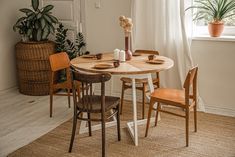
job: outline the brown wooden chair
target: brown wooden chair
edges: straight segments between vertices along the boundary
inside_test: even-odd
[[[68,104],[70,109],[70,95],[73,95],[70,93],[72,88],[70,72],[70,61],[68,56],[66,52],[60,52],[62,53],[57,53],[49,56],[49,60],[51,68],[50,88],[50,117],[52,117],[53,103],[53,95],[59,95],[68,96]],[[65,70],[66,76],[66,80],[63,82],[58,82],[56,77],[57,73],[58,72],[62,70]],[[67,91],[67,93],[56,93],[55,91],[59,90],[57,89],[66,89]],[[77,92],[80,93],[79,82],[77,82]]]
[[[89,135],[90,136],[92,135],[91,130],[91,121],[99,121],[101,122],[102,132],[102,157],[106,157],[105,144],[105,122],[109,119],[116,115],[117,119],[117,123],[118,141],[122,140],[121,139],[120,130],[120,122],[119,109],[120,99],[119,97],[105,96],[105,82],[109,80],[110,80],[111,76],[110,74],[86,74],[82,73],[72,70],[72,76],[74,81],[80,81],[81,83],[81,99],[77,102],[76,96],[76,92],[73,84],[74,111],[72,132],[69,150],[70,153],[72,151],[73,143],[75,135],[77,122],[77,119],[88,121]],[[92,92],[92,85],[95,83],[100,83],[101,85],[101,95],[94,95]],[[91,115],[95,113],[100,113],[100,117],[96,118],[92,118]],[[82,117],[83,112],[88,114],[87,118]],[[107,115],[107,112],[111,112],[112,109],[113,111],[111,115]],[[90,89],[85,89],[86,85],[90,87]]]
[[[192,108],[194,111],[194,121],[195,133],[197,130],[197,74],[198,68],[197,66],[193,68],[188,72],[188,73],[182,90],[165,88],[160,88],[156,89],[153,93],[151,93],[150,105],[148,115],[146,130],[145,137],[147,137],[150,123],[151,113],[152,110],[156,110],[155,126],[157,126],[158,116],[158,112],[162,112],[166,113],[185,118],[186,132],[186,146],[190,145],[189,144],[189,113]],[[159,103],[162,103],[173,106],[177,107],[182,108],[185,113],[184,115],[165,110],[166,109],[161,108],[161,104]],[[158,102],[157,109],[154,109],[153,105],[157,102]]]
[[[139,84],[136,87],[137,90],[141,90],[142,92],[142,117],[144,120],[145,114],[145,95],[147,91],[146,92],[147,83],[148,85],[148,80],[146,79],[136,79],[136,84]],[[122,111],[124,99],[124,92],[127,88],[128,89],[132,88],[131,81],[132,81],[131,79],[126,77],[122,77],[121,79],[122,83],[121,102],[121,109],[120,113],[122,114]],[[136,50],[135,53],[144,54],[148,54],[159,55],[159,53],[158,51],[148,50]],[[156,73],[156,78],[153,79],[153,83],[155,86],[155,87],[159,88],[160,86],[159,72]]]

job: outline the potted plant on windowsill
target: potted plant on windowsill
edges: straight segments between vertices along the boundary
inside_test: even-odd
[[[19,87],[19,92],[28,95],[45,95],[49,94],[49,85],[50,67],[48,58],[50,54],[55,53],[55,43],[47,39],[49,35],[55,32],[54,24],[58,23],[57,18],[52,15],[51,11],[54,6],[52,5],[48,5],[42,8],[39,8],[39,0],[31,0],[32,5],[32,9],[24,8],[19,10],[26,15],[20,18],[13,27],[14,31],[18,31],[22,37],[22,41],[17,43],[15,48],[16,50],[16,57],[18,77]]]
[[[193,2],[195,2],[195,5],[192,6],[187,8],[186,11],[190,9],[197,9],[194,14],[194,16],[193,20],[195,21],[204,20],[208,22],[208,27],[209,33],[211,37],[219,37],[223,31],[224,27],[224,20],[230,18],[235,15],[235,11],[234,13],[235,7],[235,0],[197,0]]]

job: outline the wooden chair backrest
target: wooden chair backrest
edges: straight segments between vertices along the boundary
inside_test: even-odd
[[[194,66],[196,67],[191,68],[188,73],[186,77],[186,79],[184,83],[185,93],[185,104],[187,105],[191,105],[188,103],[190,103],[189,99],[192,99],[193,100],[192,103],[196,101],[197,93],[197,78],[198,66]]]
[[[49,58],[51,69],[53,72],[68,68],[70,67],[70,60],[66,52],[62,52],[54,54],[53,54],[49,56]]]
[[[83,73],[73,70],[72,71],[72,76],[73,88],[74,104],[77,104],[76,94],[74,81],[79,81],[81,84],[81,98],[79,103],[83,104],[82,105],[82,108],[88,112],[92,110],[92,105],[95,100],[92,99],[93,91],[93,84],[96,83],[100,83],[101,85],[101,109],[104,109],[105,101],[105,82],[111,79],[111,75],[109,73],[95,74],[91,74]],[[76,111],[77,109],[77,105],[74,105],[75,109]],[[89,89],[87,88],[88,86],[89,88]]]
[[[136,50],[135,53],[149,54],[158,55],[159,55],[159,52],[154,50]]]

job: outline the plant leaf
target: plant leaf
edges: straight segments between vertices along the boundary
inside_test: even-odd
[[[32,29],[28,29],[27,33],[27,37],[28,35],[30,37],[32,34]]]
[[[42,13],[38,13],[37,15],[37,19],[40,19],[42,17]]]
[[[32,0],[32,2],[31,0],[32,6],[35,12],[36,10],[37,12],[39,4],[39,0]]]
[[[42,40],[46,40],[50,32],[49,28],[47,27],[45,27],[42,32]]]
[[[37,41],[41,41],[42,37],[42,29],[40,28],[38,29],[37,30]]]
[[[50,19],[49,17],[46,13],[43,17],[45,18],[48,23],[52,23],[51,17]]]
[[[53,9],[55,7],[52,5],[48,5],[44,7],[42,13],[46,13]]]
[[[32,13],[33,11],[29,9],[25,8],[21,9],[20,10],[20,11],[27,14],[28,13]]]
[[[50,18],[53,23],[58,23],[58,19],[52,15],[48,15],[48,14],[46,15]]]
[[[46,25],[46,20],[43,18],[40,19],[41,28],[44,29]]]
[[[29,21],[30,21],[37,16],[35,15],[37,14],[33,13],[31,14],[27,17],[28,22]]]
[[[27,18],[25,17],[21,17],[21,18],[17,20],[17,21],[13,27],[14,30],[14,27],[18,26],[18,24],[22,22]]]

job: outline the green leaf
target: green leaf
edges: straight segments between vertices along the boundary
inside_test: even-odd
[[[22,12],[28,14],[28,13],[32,13],[33,11],[29,9],[25,8],[19,10]]]
[[[40,22],[39,21],[35,21],[35,28],[37,29],[42,28],[40,26]]]
[[[54,33],[55,31],[55,30],[54,26],[49,24],[49,26],[50,32]]]
[[[40,19],[42,17],[42,13],[38,13],[37,15],[37,19]]]
[[[16,24],[13,26],[16,26],[20,23],[24,21],[26,18],[27,17],[21,17],[21,18],[17,20]]]
[[[42,35],[42,40],[46,40],[50,32],[49,28],[47,27],[46,26],[43,30]]]
[[[31,36],[32,34],[32,29],[28,29],[27,34],[27,36]]]
[[[39,0],[34,0],[30,1],[32,2],[32,6],[35,12],[36,10],[37,12],[39,5]]]
[[[38,29],[37,30],[37,35],[36,38],[37,36],[37,41],[41,41],[42,37],[42,29],[40,28]]]
[[[52,15],[49,15],[47,14],[53,23],[58,23],[58,19]]]
[[[36,17],[36,15],[34,13],[32,14],[31,15],[27,17],[28,22],[29,21],[34,20],[32,19]]]
[[[43,17],[45,18],[48,23],[52,23],[51,17],[50,19],[49,17],[46,13]]]
[[[40,19],[41,28],[44,29],[46,25],[46,20],[43,18]]]
[[[52,5],[48,5],[44,7],[42,13],[46,13],[53,9],[55,7]]]

